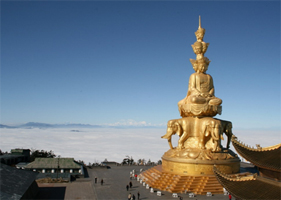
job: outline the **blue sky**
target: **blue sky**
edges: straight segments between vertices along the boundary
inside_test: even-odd
[[[1,124],[13,124],[31,122],[56,123],[111,124],[141,124],[166,126],[167,120],[180,118],[177,106],[177,102],[186,96],[189,76],[194,72],[189,59],[196,59],[191,46],[196,40],[194,33],[198,27],[198,16],[201,15],[202,27],[206,29],[204,41],[210,43],[206,56],[211,60],[207,73],[213,76],[215,88],[215,95],[223,100],[222,107],[222,115],[215,117],[233,122],[234,128],[245,129],[280,129],[280,1],[123,1],[1,1]]]

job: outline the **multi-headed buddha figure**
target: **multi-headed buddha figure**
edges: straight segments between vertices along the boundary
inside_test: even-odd
[[[214,116],[217,114],[221,114],[221,106],[222,100],[214,96],[214,88],[212,76],[206,73],[210,62],[208,58],[203,56],[207,50],[209,43],[204,43],[203,38],[206,30],[201,27],[201,22],[199,19],[199,28],[195,33],[197,40],[192,46],[193,50],[196,55],[196,60],[190,58],[190,61],[195,71],[189,78],[189,83],[187,95],[185,98],[178,102],[178,106],[180,113],[181,117],[196,116]]]

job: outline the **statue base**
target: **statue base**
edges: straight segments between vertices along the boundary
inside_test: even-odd
[[[213,168],[214,165],[222,172],[226,174],[230,174],[239,173],[240,169],[240,159],[238,158],[234,159],[222,160],[187,160],[183,159],[175,158],[168,159],[162,158],[162,168],[163,172],[172,173],[174,173],[178,175],[182,175],[186,176],[191,175],[191,176],[214,175]]]
[[[240,160],[235,153],[228,149],[225,149],[221,152],[212,152],[206,149],[205,150],[193,149],[185,149],[179,150],[176,148],[168,150],[163,156],[162,159],[162,171],[167,172],[175,173],[181,175],[214,175],[213,168],[214,164],[222,172],[228,174],[238,173],[240,169]]]
[[[166,152],[162,158],[162,164],[151,168],[143,172],[138,176],[143,184],[143,182],[150,187],[154,189],[158,189],[161,191],[167,191],[171,193],[191,193],[191,192],[195,194],[206,195],[207,192],[211,192],[213,194],[223,194],[223,187],[218,181],[213,171],[214,164],[222,173],[230,174],[239,173],[240,169],[240,159],[237,157],[226,159],[227,155],[217,155],[218,159],[220,156],[221,158],[225,157],[225,159],[210,160],[198,159],[192,159],[176,157],[169,157]],[[216,154],[230,154],[227,152],[222,153],[213,153]]]

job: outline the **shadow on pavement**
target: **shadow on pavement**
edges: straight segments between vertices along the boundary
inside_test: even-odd
[[[54,199],[59,200],[64,199],[65,195],[66,187],[40,187],[39,190],[39,192],[36,199]]]
[[[89,178],[89,176],[88,171],[86,167],[84,167],[84,178]]]

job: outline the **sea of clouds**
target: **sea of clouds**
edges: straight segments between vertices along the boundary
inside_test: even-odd
[[[11,149],[16,148],[22,148],[44,150],[50,150],[54,151],[55,155],[63,157],[71,157],[77,160],[83,160],[86,164],[96,162],[101,162],[105,160],[120,162],[127,156],[133,157],[135,161],[142,159],[149,160],[156,162],[161,159],[162,155],[170,148],[166,139],[162,139],[161,136],[165,134],[166,130],[165,128],[81,128],[77,129],[61,128],[49,128],[45,129],[35,128],[28,129],[24,128],[1,128],[0,131],[1,140],[0,145],[0,150],[10,152]],[[263,147],[271,146],[281,142],[280,130],[233,130],[234,134],[242,141],[247,144],[255,147],[255,144],[259,144]],[[174,135],[172,140],[174,146],[177,146],[178,135]],[[226,135],[222,144],[225,146],[226,140]],[[232,145],[230,149],[234,150]]]
[[[169,149],[166,139],[161,139],[161,136],[165,134],[165,129],[149,128],[130,129],[122,128],[84,128],[76,129],[58,128],[38,129],[40,128],[25,129],[19,128],[11,129],[1,128],[1,151],[9,151],[13,148],[22,148],[50,150],[54,151],[55,155],[63,157],[72,157],[76,160],[82,160],[87,163],[90,162],[101,162],[105,160],[112,161],[121,162],[127,155],[131,157],[131,155],[136,162],[139,159],[151,160],[156,162],[161,159],[162,154]]]

